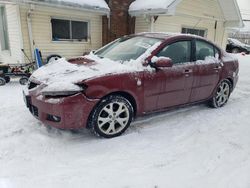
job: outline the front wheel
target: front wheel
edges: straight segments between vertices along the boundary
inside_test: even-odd
[[[106,138],[112,138],[120,135],[125,132],[125,131],[129,126],[132,120],[133,114],[133,107],[129,101],[125,98],[121,96],[115,95],[114,97],[113,95],[105,98],[95,107],[89,119],[89,126],[93,131],[96,135]]]
[[[227,103],[230,96],[231,90],[232,85],[231,84],[228,80],[225,80],[221,82],[218,86],[216,92],[213,97],[210,101],[210,106],[216,108],[222,107],[223,106]]]

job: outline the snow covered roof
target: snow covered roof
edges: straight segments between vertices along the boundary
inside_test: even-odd
[[[84,9],[84,10],[97,12],[101,14],[109,14],[110,12],[110,10],[105,0],[13,0],[3,0],[3,1],[25,4],[34,4],[50,6],[55,7],[61,7],[77,9]]]
[[[183,1],[181,0],[136,0],[130,5],[129,12],[131,16],[148,15],[158,15],[162,14],[169,15],[173,15],[175,14],[175,10],[177,5]],[[237,0],[218,0],[219,4],[224,15],[224,19],[227,21],[226,26],[229,27],[235,27],[235,26],[239,27],[243,27],[243,23],[238,5],[236,1]]]
[[[129,11],[130,15],[135,16],[142,14],[167,14],[171,10],[175,9],[175,7],[182,1],[180,0],[153,0],[155,1],[149,0],[135,0],[130,6]]]

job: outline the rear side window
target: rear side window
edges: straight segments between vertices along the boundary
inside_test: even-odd
[[[171,59],[172,59],[173,64],[183,63],[188,62],[190,62],[191,52],[191,42],[189,41],[180,41],[178,42],[173,43],[169,45],[168,45],[161,50],[157,55],[157,57],[168,57]]]
[[[216,54],[219,54],[219,52],[217,48],[210,44],[206,42],[202,41],[198,41],[200,40],[196,41],[196,60],[205,60],[206,57],[213,56],[211,57],[216,57]]]

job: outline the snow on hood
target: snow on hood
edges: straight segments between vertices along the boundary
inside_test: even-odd
[[[98,59],[98,62],[94,63],[90,65],[86,64],[87,65],[81,64],[75,64],[68,62],[63,58],[56,61],[50,63],[40,68],[32,74],[32,78],[48,86],[42,91],[46,91],[71,90],[76,91],[81,88],[74,84],[84,80],[105,75],[115,73],[121,73],[125,72],[134,71],[134,69],[120,63],[104,59]],[[97,60],[97,57],[90,55],[87,57]]]

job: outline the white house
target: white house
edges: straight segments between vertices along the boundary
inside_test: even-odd
[[[102,46],[102,15],[109,15],[110,9],[104,0],[52,0],[18,0],[14,1],[4,0],[0,1],[0,62],[9,63],[22,63],[27,62],[27,58],[22,53],[21,49],[24,49],[28,56],[32,59],[34,47],[41,50],[43,57],[45,57],[51,54],[60,54],[66,57],[78,56],[83,54],[83,52],[98,48]]]
[[[242,27],[243,24],[241,16],[238,5],[236,0],[135,0],[130,6],[129,11],[130,15],[136,17],[135,26],[135,32],[145,32],[149,31],[162,32],[170,32],[189,33],[199,35],[205,37],[223,47],[225,47],[228,32],[226,31],[230,28],[235,27]]]

